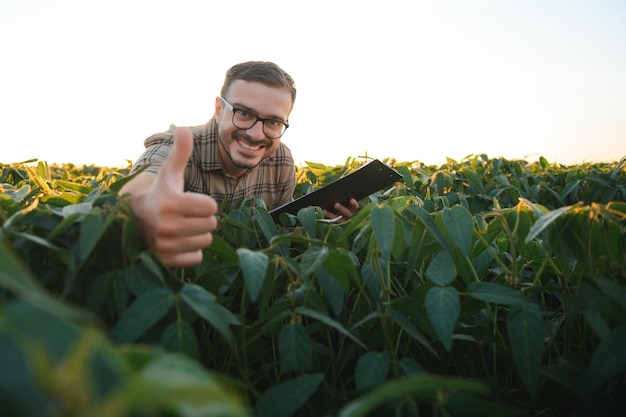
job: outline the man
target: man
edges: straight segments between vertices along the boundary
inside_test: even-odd
[[[254,61],[235,65],[227,71],[220,97],[215,98],[215,115],[204,125],[190,128],[172,126],[169,131],[149,137],[145,142],[146,150],[133,166],[131,174],[145,165],[150,165],[122,188],[121,192],[130,194],[129,202],[138,219],[139,229],[150,247],[166,265],[174,267],[194,266],[202,261],[202,249],[212,244],[212,233],[217,226],[216,212],[220,209],[227,212],[243,198],[261,197],[270,209],[292,200],[295,187],[295,170],[290,149],[279,140],[289,126],[288,120],[296,97],[295,83],[289,75],[274,63]],[[348,207],[336,203],[334,213],[324,210],[325,217],[347,219],[358,209],[358,203],[353,199]]]

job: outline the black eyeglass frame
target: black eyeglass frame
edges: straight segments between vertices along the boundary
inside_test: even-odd
[[[250,111],[243,109],[235,107],[225,99],[219,95],[220,100],[226,105],[233,114],[232,117],[232,121],[233,125],[239,129],[248,130],[255,126],[257,122],[261,122],[263,126],[263,131],[266,136],[271,139],[277,139],[281,138],[289,127],[289,125],[287,122],[283,122],[279,120],[268,118],[262,118]],[[235,122],[235,116],[237,111],[242,111],[248,113],[256,118],[256,120],[250,126],[246,128],[238,126]],[[281,124],[285,127],[282,132],[279,136],[274,137],[268,134],[265,130],[265,122],[268,121]]]

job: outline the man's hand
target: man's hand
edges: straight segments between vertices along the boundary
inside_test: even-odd
[[[129,202],[139,220],[139,228],[151,250],[155,252],[164,264],[173,267],[184,267],[196,265],[202,261],[202,249],[210,245],[212,241],[212,232],[217,228],[217,220],[215,216],[218,207],[216,201],[210,196],[198,193],[184,192],[184,176],[185,168],[193,150],[193,136],[188,128],[180,127],[175,130],[175,140],[170,154],[163,164],[158,175],[146,192],[139,191],[132,193]]]
[[[340,203],[335,203],[333,207],[335,212],[324,209],[323,210],[324,217],[328,219],[337,219],[338,217],[337,223],[342,223],[349,219],[354,213],[358,210],[359,206],[358,202],[353,198],[349,200],[349,207],[344,206]]]

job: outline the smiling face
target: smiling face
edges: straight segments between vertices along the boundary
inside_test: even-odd
[[[256,166],[266,157],[272,154],[279,147],[280,139],[270,139],[263,131],[263,123],[259,121],[251,128],[246,130],[240,129],[233,125],[233,112],[222,102],[221,98],[216,98],[215,107],[215,117],[218,124],[219,144],[219,151],[224,169],[228,174],[238,177],[244,174],[248,170]],[[250,82],[242,80],[233,81],[224,97],[234,108],[245,110],[260,117],[287,122],[292,106],[292,97],[290,91],[286,89],[271,87],[259,82]]]

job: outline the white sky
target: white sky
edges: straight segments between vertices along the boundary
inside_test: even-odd
[[[134,161],[143,150],[143,139],[171,125],[200,125],[209,119],[226,70],[233,64],[249,60],[273,60],[293,76],[299,92],[284,141],[291,148],[297,162],[309,161],[341,165],[349,156],[392,157],[401,162],[418,160],[430,164],[443,164],[448,156],[458,161],[473,153],[534,160],[541,156],[558,163],[611,162],[626,156],[626,1],[622,0],[456,0],[320,0],[312,2],[260,0],[219,1],[143,1],[0,0],[0,164],[35,158],[50,162],[126,166],[126,160]]]

